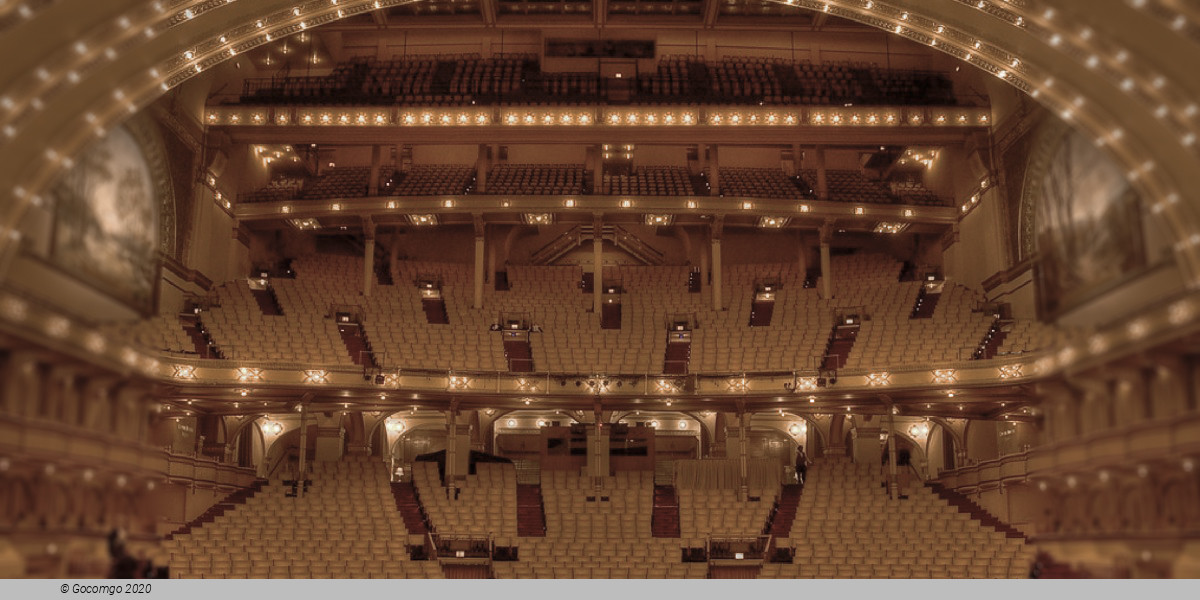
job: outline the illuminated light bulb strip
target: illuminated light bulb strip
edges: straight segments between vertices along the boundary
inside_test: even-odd
[[[757,109],[703,108],[672,110],[609,109],[602,107],[567,107],[536,110],[459,108],[408,108],[350,107],[338,109],[282,106],[273,107],[219,106],[206,109],[203,118],[204,124],[212,126],[264,126],[268,125],[335,126],[467,127],[497,125],[509,127],[676,127],[703,126],[729,128],[740,127],[851,126],[856,127],[883,127],[927,125],[942,127],[986,127],[990,125],[990,110],[980,108],[882,107],[835,108],[819,106],[780,111],[770,108]]]
[[[807,0],[798,0],[799,5],[862,22],[887,30],[894,31],[893,25],[900,16],[906,16],[901,34],[918,41],[926,43],[996,75],[1005,71],[1004,81],[1038,99],[1041,91],[1030,82],[1044,79],[1044,75],[1039,77],[1022,62],[1013,63],[1016,56],[990,44],[978,44],[978,40],[960,31],[923,16],[875,2],[868,6],[861,2],[815,2]],[[998,17],[1013,26],[1027,30],[1031,26],[1029,17],[1017,14],[992,2],[984,2],[983,10]],[[1191,147],[1194,152],[1200,153],[1200,144],[1196,144],[1197,133],[1177,136],[1182,145]],[[1065,114],[1074,114],[1069,103],[1059,102],[1057,107],[1051,107]],[[1024,76],[1013,75],[1012,69],[1019,69]],[[931,43],[935,39],[943,39],[950,43]],[[924,26],[928,31],[918,34],[916,30]],[[1092,129],[1093,134],[1103,131],[1105,127]],[[892,18],[883,18],[878,15],[886,15]]]
[[[983,197],[984,193],[993,188],[996,184],[996,179],[993,175],[989,175],[982,178],[977,186],[963,203],[959,206],[960,210],[960,218],[965,216],[974,210],[975,207],[979,205]]]
[[[302,5],[310,8],[300,13],[312,17],[296,16],[290,8],[233,29],[225,34],[192,46],[193,60],[178,55],[156,68],[160,73],[171,73],[164,82],[160,76],[135,75],[117,86],[116,90],[124,90],[118,104],[107,104],[90,114],[94,121],[70,133],[71,139],[60,140],[56,145],[63,154],[68,154],[89,143],[93,136],[103,134],[107,125],[122,120],[159,97],[164,89],[169,89],[221,62],[228,59],[227,49],[232,46],[241,52],[268,42],[262,32],[268,30],[271,23],[293,23],[289,26],[279,26],[278,31],[300,30],[300,21],[311,23],[330,21],[382,8],[412,3],[417,0],[377,0],[373,2],[347,2],[331,5],[321,0],[315,0]],[[60,164],[30,172],[27,180],[29,189],[41,189],[57,175]],[[114,58],[142,43],[140,36],[131,36],[121,52],[115,53]],[[321,21],[322,14],[334,16]]]
[[[863,20],[860,18],[858,18],[854,15],[842,15],[850,18],[854,18],[857,20]],[[805,2],[800,3],[803,4],[816,4],[818,3]],[[390,5],[395,4],[401,4],[399,3],[388,2],[386,3]],[[909,21],[915,22],[915,20],[911,15]],[[872,4],[878,8],[882,6],[875,3]],[[341,16],[349,13],[337,13]],[[921,39],[914,36],[908,36],[917,39]],[[365,8],[362,10],[370,10],[370,8]],[[356,7],[361,7],[361,5],[356,5]],[[841,11],[844,12],[850,12],[848,11]],[[917,18],[921,18],[918,15]],[[939,46],[943,46],[940,43]],[[953,30],[950,31],[953,33]]]
[[[228,0],[205,0],[201,1],[174,0],[160,4],[162,11],[145,6],[98,25],[88,32],[75,38],[76,42],[71,48],[64,48],[48,57],[38,69],[33,69],[26,77],[24,97],[6,116],[8,120],[18,120],[22,114],[22,110],[30,107],[33,99],[46,96],[62,87],[64,83],[74,84],[88,76],[90,71],[115,59],[121,51],[141,42],[147,30],[157,34],[205,13],[228,4]],[[9,86],[10,90],[22,88],[19,82]],[[46,78],[38,77],[39,71],[47,74]]]
[[[1030,34],[1069,56],[1090,70],[1096,70],[1107,76],[1112,83],[1127,93],[1137,92],[1139,99],[1149,106],[1173,106],[1177,108],[1191,106],[1194,99],[1176,86],[1167,86],[1166,81],[1156,82],[1155,68],[1132,59],[1128,50],[1106,44],[1104,36],[1063,35],[1063,28],[1052,25],[1056,16],[1060,23],[1069,21],[1051,8],[1037,12],[1006,2],[1007,9],[994,2],[988,2],[985,11],[1011,25],[1023,28]],[[1152,7],[1138,6],[1138,0],[1130,0],[1133,8],[1142,10],[1167,22],[1168,28],[1178,32],[1181,16],[1185,25],[1192,21],[1179,12],[1166,8],[1159,1]],[[1169,126],[1196,133],[1199,127],[1189,117],[1172,114],[1160,118],[1171,117]],[[1191,31],[1191,38],[1200,42],[1200,27]],[[977,5],[971,0],[956,0],[962,4]],[[1141,82],[1135,89],[1131,84],[1135,81]]]
[[[1190,16],[1187,12],[1160,0],[1127,0],[1132,7],[1160,20],[1170,30],[1180,36],[1193,41],[1200,41],[1200,22]]]
[[[206,382],[269,383],[292,383],[362,385],[359,372],[307,369],[266,371],[260,368],[242,367],[237,368],[213,367],[177,363],[159,354],[119,347],[96,357],[101,362],[112,362],[113,357],[162,381],[201,380]],[[930,373],[950,384],[951,376],[973,382],[993,382],[1023,378],[1027,372],[1038,377],[1047,376],[1083,360],[1104,360],[1099,356],[1086,356],[1073,345],[1067,345],[1056,351],[1031,354],[1019,362],[985,364],[929,371],[875,372],[865,376],[865,387],[899,384],[905,386],[919,384],[920,373]],[[1119,339],[1145,343],[1156,335],[1169,334],[1193,323],[1198,313],[1194,299],[1182,298],[1145,314],[1131,322],[1110,327],[1098,333],[1114,342],[1107,345],[1107,353],[1131,351],[1130,344],[1117,343]],[[88,339],[99,334],[92,327],[44,306],[32,303],[12,294],[0,292],[0,317],[36,334],[54,329],[63,330],[61,339],[76,341],[83,347],[89,346]],[[756,383],[746,375],[733,377],[707,376],[712,389],[734,394],[749,391]],[[460,389],[469,389],[472,381],[466,376],[448,373],[445,381]],[[797,378],[797,391],[810,391],[818,386],[816,379]],[[398,378],[390,374],[384,385],[398,387]],[[484,379],[483,387],[491,388]]]
[[[16,6],[10,5],[0,9],[0,17],[10,17],[0,20],[0,34],[19,25],[33,20],[38,17],[41,13],[57,4],[58,0],[43,0],[39,2],[26,2]],[[11,18],[14,14],[16,18]]]
[[[221,38],[212,38],[195,46],[195,52],[200,62],[211,56],[219,62],[227,59],[226,48],[233,47],[240,53],[266,43],[321,25],[375,10],[414,3],[421,0],[402,0],[346,1],[333,4],[325,0],[311,0],[295,7],[279,11],[234,28],[223,35],[226,41],[222,43]],[[195,74],[188,65],[189,61],[177,55],[160,67],[165,72],[174,74],[167,80],[168,86],[173,87]]]

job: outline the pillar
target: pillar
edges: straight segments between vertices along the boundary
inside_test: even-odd
[[[894,499],[898,498],[899,494],[897,472],[897,459],[895,443],[895,417],[891,414],[887,414],[885,422],[887,437],[888,465],[888,488],[889,496]]]
[[[307,473],[307,428],[306,424],[307,412],[307,408],[303,402],[300,406],[300,435],[297,481],[299,482],[297,489],[297,494],[303,496],[306,492],[304,482],[308,480]]]
[[[710,271],[709,266],[709,253],[704,252],[701,248],[699,262],[701,282],[701,293],[708,293],[710,284],[709,275]]]
[[[498,249],[494,247],[496,243],[494,239],[492,241],[492,247],[486,252],[487,264],[487,268],[485,272],[484,281],[485,285],[490,282],[494,284],[496,271],[496,257],[498,253]]]
[[[374,277],[375,241],[374,237],[370,236],[364,241],[363,284],[363,288],[362,292],[364,296],[370,296]]]
[[[374,282],[374,273],[376,226],[372,219],[368,217],[363,219],[364,243],[363,280],[363,284],[362,293],[364,297],[369,296]]]
[[[712,294],[713,310],[719,311],[723,308],[722,291],[721,241],[719,237],[714,237],[711,241],[711,250],[712,258],[711,262],[712,276]]]
[[[739,498],[743,500],[747,499],[748,493],[748,422],[751,414],[742,412],[739,416]]]
[[[832,235],[832,223],[828,221],[820,227],[820,238],[821,288],[822,297],[826,299],[833,299],[832,284],[833,275],[831,270],[830,243]]]
[[[711,195],[718,196],[721,194],[719,170],[718,150],[716,145],[709,145],[707,157],[708,179]]]
[[[603,269],[603,260],[602,251],[603,233],[602,229],[603,225],[601,217],[598,213],[594,218],[593,235],[593,310],[598,316],[602,310],[602,291],[603,283],[602,279]]]
[[[816,187],[815,192],[819,200],[824,201],[829,200],[825,155],[824,146],[818,146],[815,150],[815,156],[817,179],[815,183]]]
[[[476,167],[476,175],[475,188],[478,193],[487,193],[487,175],[490,165],[490,146],[481,143],[478,148]]]
[[[381,147],[378,145],[372,145],[370,172],[368,182],[368,188],[367,195],[372,197],[378,195],[378,191],[380,175],[381,157]]]
[[[475,240],[474,275],[474,299],[473,308],[478,309],[483,308],[483,295],[485,247],[485,237],[482,235],[476,235]]]
[[[594,406],[594,413],[593,426],[587,433],[587,470],[592,479],[593,487],[598,490],[602,487],[604,482],[610,471],[610,442],[609,437],[603,428],[601,404],[597,402]]]
[[[724,458],[726,455],[727,425],[726,414],[723,412],[717,412],[715,416],[714,422],[713,441],[710,448],[709,457],[714,458]]]
[[[470,434],[471,450],[480,451],[485,451],[484,443],[482,438],[483,432],[481,426],[481,419],[479,410],[472,410],[469,415],[470,427]]]
[[[239,245],[246,245],[243,244],[239,221],[235,218],[232,223],[231,233],[231,237],[233,241],[232,249],[227,255],[227,275],[226,279],[241,277],[249,275],[240,269]]]
[[[447,439],[446,456],[444,474],[444,484],[447,489],[447,493],[448,497],[452,497],[451,489],[455,486],[454,482],[457,474],[457,460],[459,452],[457,441],[458,441],[456,419],[457,412],[456,407],[451,407],[446,413],[446,423]]]
[[[589,159],[587,167],[591,172],[591,186],[587,191],[591,194],[598,194],[602,189],[603,176],[605,164],[603,148],[600,146],[593,145],[588,147],[587,156]]]

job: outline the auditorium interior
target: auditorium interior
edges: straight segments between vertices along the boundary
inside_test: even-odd
[[[7,578],[792,579],[1200,578],[1200,276],[1199,7],[1187,0],[290,0],[0,0],[0,419],[0,575]]]

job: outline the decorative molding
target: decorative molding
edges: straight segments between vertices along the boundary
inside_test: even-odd
[[[195,284],[207,291],[213,287],[213,281],[202,273],[194,269],[189,268],[181,262],[170,256],[162,256],[163,269],[177,276],[185,282]]]
[[[985,292],[990,292],[1001,285],[1011,282],[1024,274],[1031,269],[1036,261],[1036,256],[1031,256],[1019,263],[1005,270],[999,271],[983,280],[982,285]]]

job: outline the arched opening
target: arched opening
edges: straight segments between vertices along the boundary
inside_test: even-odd
[[[447,450],[447,433],[445,429],[430,425],[420,425],[400,433],[391,446],[389,456],[396,465],[411,465],[417,456]]]
[[[235,451],[238,466],[250,468],[260,466],[265,452],[265,444],[260,427],[251,422],[242,426],[236,440],[237,447]]]
[[[929,477],[936,477],[940,472],[955,469],[957,465],[957,442],[953,433],[948,430],[946,425],[934,421],[928,434],[925,454],[928,461],[927,469]]]

